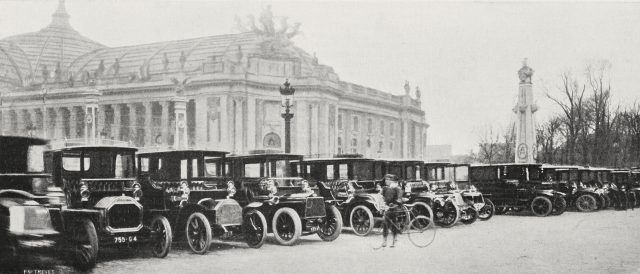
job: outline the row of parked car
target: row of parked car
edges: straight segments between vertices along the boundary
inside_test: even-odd
[[[538,216],[563,213],[570,204],[580,211],[590,211],[611,206],[621,208],[637,205],[639,172],[564,166],[528,165],[472,165],[422,162],[416,160],[370,159],[357,155],[344,155],[323,159],[305,159],[299,155],[260,151],[247,155],[230,155],[223,151],[195,150],[177,150],[137,153],[136,148],[112,146],[76,146],[53,150],[46,150],[47,141],[33,138],[0,136],[0,234],[0,265],[15,264],[27,252],[54,252],[63,256],[80,269],[87,269],[95,265],[99,249],[108,246],[146,247],[153,256],[166,257],[174,240],[185,241],[194,253],[203,254],[207,252],[214,237],[224,240],[240,240],[257,249],[262,246],[268,233],[273,233],[277,242],[283,245],[294,245],[301,236],[316,235],[327,242],[337,239],[344,227],[349,227],[359,236],[367,236],[380,221],[386,204],[380,193],[385,173],[399,176],[406,203],[412,203],[412,216],[423,216],[442,227],[450,227],[459,222],[470,224],[478,220],[488,220],[495,214],[528,209]]]

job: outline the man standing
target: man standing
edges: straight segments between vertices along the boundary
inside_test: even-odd
[[[393,235],[393,239],[391,247],[394,247],[397,240],[397,234],[400,232],[398,227],[391,221],[395,216],[399,209],[398,207],[402,205],[402,191],[399,186],[397,176],[392,174],[388,174],[384,176],[382,193],[385,202],[389,207],[384,213],[385,217],[383,223],[383,240],[382,247],[386,247],[387,242],[387,238],[390,228]]]

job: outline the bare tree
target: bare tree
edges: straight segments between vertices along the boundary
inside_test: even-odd
[[[478,157],[478,160],[483,163],[489,163],[489,164],[497,162],[500,151],[500,143],[499,145],[500,138],[500,134],[494,131],[493,127],[489,126],[490,127],[486,127],[480,137]]]
[[[561,148],[562,138],[561,139],[562,131],[562,127],[563,123],[562,118],[558,116],[554,116],[548,121],[544,123],[537,128],[538,161],[539,162],[550,163],[554,163],[560,160],[557,154]]]
[[[586,88],[584,85],[580,86],[580,84],[573,78],[569,72],[566,72],[561,75],[562,85],[558,90],[563,94],[558,97],[553,96],[547,91],[546,96],[557,104],[562,109],[563,115],[562,121],[564,124],[565,128],[564,132],[565,134],[567,154],[567,162],[570,164],[576,164],[576,151],[577,141],[580,133],[583,128],[584,116],[584,95]]]

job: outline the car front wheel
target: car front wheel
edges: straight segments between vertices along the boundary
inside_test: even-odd
[[[447,201],[441,209],[441,213],[435,213],[440,216],[438,216],[437,223],[442,227],[448,228],[454,226],[460,218],[460,212],[459,208],[456,204],[451,201]]]
[[[78,222],[76,226],[72,228],[71,239],[73,246],[74,260],[77,268],[83,270],[87,270],[91,268],[95,265],[99,247],[97,233],[94,224],[89,219],[83,218]]]
[[[207,253],[211,244],[212,234],[210,223],[206,217],[200,212],[195,212],[190,215],[187,221],[185,232],[186,234],[187,241],[192,251],[197,254],[203,254]]]
[[[576,198],[575,205],[577,210],[581,212],[589,212],[594,210],[597,209],[597,202],[595,198],[591,195],[587,194],[583,194]]]
[[[343,226],[342,217],[339,210],[333,205],[328,208],[327,213],[324,222],[320,223],[317,233],[320,238],[324,241],[332,241],[338,238],[341,233],[342,227]]]
[[[465,213],[463,217],[461,217],[461,222],[465,224],[471,224],[475,222],[478,218],[478,214],[477,210],[473,207],[471,207],[471,206],[464,210],[464,214]]]
[[[485,221],[491,219],[494,214],[496,210],[495,206],[491,200],[486,198],[484,199],[486,204],[482,207],[478,213],[478,218],[483,221]]]
[[[163,216],[159,215],[153,218],[151,224],[151,230],[153,239],[151,242],[151,247],[152,253],[155,257],[162,258],[166,257],[171,249],[172,239],[173,236],[170,224],[167,218]]]
[[[284,207],[277,210],[274,215],[272,222],[272,226],[274,235],[277,241],[282,245],[289,246],[293,245],[297,242],[301,235],[302,231],[302,226],[300,218],[296,211],[291,208]]]
[[[351,226],[355,234],[359,236],[365,236],[369,234],[373,230],[374,224],[373,214],[369,208],[363,205],[359,205],[354,208],[351,212],[350,217]]]
[[[260,211],[252,210],[246,213],[244,217],[243,227],[244,231],[245,239],[248,245],[253,248],[257,248],[261,247],[264,243],[266,238],[267,232],[267,224],[266,219]]]
[[[530,206],[531,210],[535,216],[543,217],[548,216],[551,212],[553,208],[552,202],[551,202],[549,198],[542,196],[538,196],[533,199]]]

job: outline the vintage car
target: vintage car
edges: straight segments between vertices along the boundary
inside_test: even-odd
[[[463,210],[459,207],[465,203],[460,194],[456,195],[451,195],[449,189],[453,188],[448,171],[449,163],[424,163],[422,169],[421,175],[423,180],[423,184],[411,184],[407,192],[411,191],[411,195],[416,197],[416,200],[422,201],[430,205],[433,211],[434,217],[434,222],[440,226],[445,227],[452,227],[462,218]]]
[[[41,139],[22,137],[0,136],[0,269],[8,270],[18,266],[23,256],[28,254],[52,253],[58,246],[60,238],[59,232],[55,230],[52,222],[51,215],[47,207],[50,201],[46,197],[50,175],[44,172],[43,153],[47,141]]]
[[[233,199],[236,192],[234,183],[225,177],[225,157],[228,152],[200,150],[175,150],[143,153],[137,154],[139,171],[138,180],[141,185],[144,195],[141,200],[146,213],[155,215],[159,214],[166,217],[171,224],[174,235],[183,235],[192,251],[198,254],[205,254],[209,249],[213,235],[227,240],[246,231],[245,239],[249,246],[256,248],[262,246],[266,237],[266,219],[260,211],[252,210],[243,215],[243,209],[237,201]]]
[[[399,182],[403,189],[403,193],[409,203],[413,203],[417,204],[411,207],[415,216],[424,216],[433,219],[433,212],[430,204],[433,204],[433,200],[424,198],[420,193],[422,188],[424,190],[425,183],[422,179],[422,175],[424,162],[420,160],[387,159],[380,159],[375,162],[381,163],[382,173],[385,174],[392,174],[398,176]]]
[[[450,180],[454,183],[455,189],[461,192],[461,195],[465,202],[474,206],[478,214],[478,219],[485,221],[491,219],[495,212],[495,206],[492,201],[476,188],[469,180],[469,174],[470,164],[451,164],[446,168],[450,171],[444,173],[449,173]]]
[[[596,200],[597,200],[597,209],[605,209],[609,207],[611,203],[608,193],[609,191],[607,186],[610,185],[611,177],[611,170],[606,168],[592,167],[580,167],[578,171],[580,180],[579,181],[578,187],[588,189],[594,191],[599,195]]]
[[[246,211],[254,210],[259,211],[266,217],[269,232],[273,232],[277,242],[283,245],[293,245],[297,243],[301,235],[317,234],[323,241],[333,241],[340,235],[342,228],[342,216],[336,206],[336,200],[327,200],[313,191],[307,182],[297,175],[295,164],[302,160],[302,156],[268,151],[257,151],[253,154],[228,156],[226,160],[232,178],[238,191],[234,197]]]
[[[470,180],[479,190],[486,194],[490,194],[495,205],[497,214],[502,214],[511,209],[517,210],[530,209],[535,216],[547,216],[552,213],[555,205],[562,204],[566,205],[566,201],[558,201],[565,199],[566,194],[546,187],[540,184],[542,179],[542,169],[540,164],[504,164],[486,165],[483,164],[479,165],[472,165],[470,169]]]
[[[338,200],[337,206],[343,217],[344,224],[351,227],[355,234],[359,236],[365,236],[371,233],[374,228],[382,219],[382,210],[387,206],[381,194],[381,181],[384,175],[381,163],[369,158],[364,158],[360,155],[337,155],[333,158],[307,159],[299,164],[299,172],[311,185],[316,187],[318,192],[325,198]],[[417,204],[418,210],[430,210],[426,204]]]
[[[576,210],[583,212],[589,212],[598,209],[598,206],[606,204],[604,198],[598,190],[592,187],[588,187],[589,183],[582,183],[579,176],[589,174],[584,172],[585,168],[577,166],[571,166],[549,165],[542,165],[543,171],[543,182],[551,185],[551,188],[564,193],[567,195],[565,199],[567,206],[564,207],[565,210],[568,206],[575,206]]]
[[[631,190],[635,193],[636,197],[636,207],[640,207],[640,169],[633,169],[632,171],[631,169],[630,186]]]
[[[617,199],[617,209],[627,209],[635,207],[636,201],[636,197],[635,192],[632,191],[631,186],[631,174],[630,170],[626,169],[615,169],[611,171],[612,179],[611,183],[611,187],[614,192]]]
[[[54,184],[63,189],[65,196],[65,204],[60,211],[59,230],[63,232],[72,250],[76,265],[80,268],[88,268],[95,265],[99,247],[111,246],[122,247],[146,244],[155,257],[165,257],[169,252],[172,241],[172,231],[168,219],[161,214],[145,214],[140,200],[143,196],[141,185],[136,181],[135,148],[112,146],[87,146],[69,147],[45,152],[45,164],[47,171],[51,173]]]

